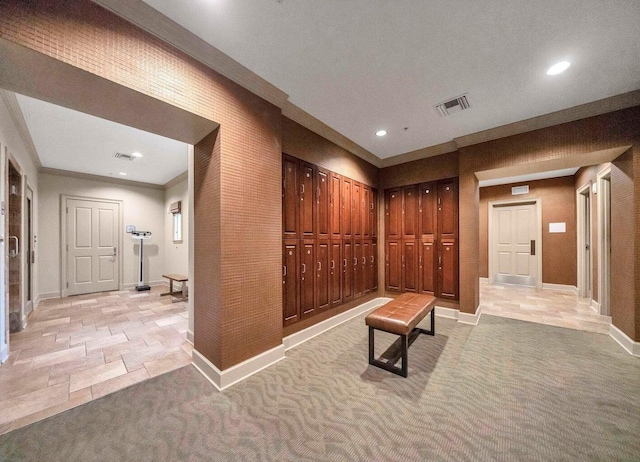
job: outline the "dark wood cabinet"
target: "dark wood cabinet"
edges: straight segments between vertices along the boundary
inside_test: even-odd
[[[370,186],[283,153],[282,187],[283,235],[283,325],[287,326],[363,296],[377,289],[377,257],[374,244],[377,231],[377,191]]]
[[[420,184],[385,190],[386,259],[387,267],[386,290],[428,293],[444,299],[457,300],[459,295],[458,242],[458,179],[446,179]],[[396,273],[400,261],[400,275]]]

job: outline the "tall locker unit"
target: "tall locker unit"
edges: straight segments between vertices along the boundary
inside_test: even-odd
[[[458,267],[458,200],[457,179],[448,179],[391,189],[385,192],[385,237],[386,245],[385,252],[386,274],[385,289],[391,291],[414,292],[432,294],[439,298],[454,300],[458,299],[459,274]]]
[[[283,187],[282,200],[283,220],[283,325],[287,326],[377,290],[377,241],[377,191],[369,186],[283,153]]]

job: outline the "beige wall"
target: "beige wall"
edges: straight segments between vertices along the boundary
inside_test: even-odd
[[[60,296],[61,290],[61,239],[60,232],[61,195],[119,200],[123,204],[121,229],[123,237],[121,280],[125,288],[134,286],[138,279],[138,240],[133,240],[130,235],[125,233],[125,226],[131,224],[139,230],[152,231],[152,238],[144,243],[144,255],[145,283],[161,283],[164,266],[165,208],[165,194],[163,190],[124,185],[41,173],[39,180],[39,209],[40,219],[38,231],[38,250],[40,257],[39,280],[38,291],[42,298]]]
[[[188,184],[186,179],[171,187],[165,191],[165,198],[164,219],[165,223],[164,234],[164,239],[165,255],[163,268],[163,274],[170,273],[175,273],[185,275],[189,275],[189,257],[188,253],[189,243],[189,217]],[[168,212],[170,204],[181,200],[182,228],[182,241],[178,242],[173,242],[173,215]],[[179,283],[176,287],[180,287]]]

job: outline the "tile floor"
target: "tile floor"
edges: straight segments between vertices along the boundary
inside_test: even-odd
[[[28,324],[23,331],[10,336],[10,354],[8,360],[0,366],[0,434],[4,433],[95,399],[133,384],[191,363],[192,345],[187,342],[188,314],[186,302],[172,303],[172,297],[159,295],[167,291],[167,287],[159,286],[146,293],[133,290],[85,295],[42,301],[29,317]]]
[[[505,285],[490,284],[485,281],[480,281],[480,304],[482,308],[482,315],[491,315],[505,317],[549,325],[606,334],[609,334],[610,317],[598,315],[595,310],[591,308],[589,300],[581,298],[569,291],[542,289]]]

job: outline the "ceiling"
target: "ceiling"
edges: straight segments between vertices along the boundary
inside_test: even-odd
[[[288,94],[289,101],[381,159],[455,140],[455,138],[640,89],[640,3],[636,0],[395,0],[192,0],[187,4],[170,0],[143,0],[148,4]],[[444,117],[439,115],[434,105],[466,93],[471,109]],[[547,76],[546,71],[554,62],[569,60],[572,66],[561,75]],[[379,128],[389,131],[384,138],[374,136]]]
[[[84,173],[158,185],[164,185],[187,170],[188,144],[59,106],[21,95],[16,93],[16,97],[41,163],[44,168]],[[113,157],[115,153],[131,154],[137,151],[144,156],[133,160],[124,160]]]

